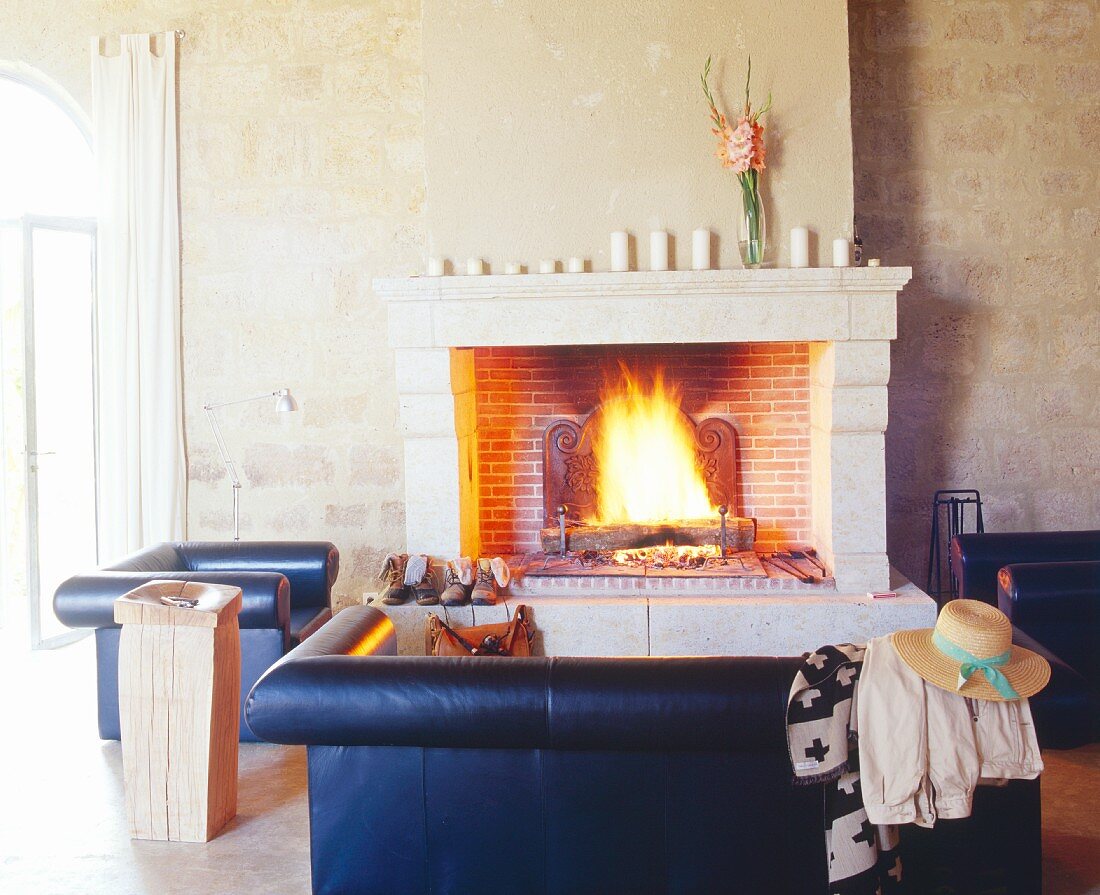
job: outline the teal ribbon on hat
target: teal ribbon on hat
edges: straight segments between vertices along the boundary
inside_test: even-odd
[[[939,651],[950,658],[961,663],[956,689],[958,692],[976,671],[982,671],[990,684],[1006,699],[1018,699],[1019,695],[999,669],[1011,659],[1011,647],[1002,653],[988,658],[979,658],[948,640],[935,629],[932,635],[932,641]]]

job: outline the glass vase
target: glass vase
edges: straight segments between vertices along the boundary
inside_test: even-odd
[[[747,270],[762,267],[766,245],[766,224],[764,208],[759,190],[743,187],[743,208],[739,224],[739,247],[743,265]]]

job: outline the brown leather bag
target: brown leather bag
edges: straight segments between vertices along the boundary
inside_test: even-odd
[[[427,654],[437,656],[457,656],[476,655],[517,656],[526,657],[531,655],[531,644],[534,634],[534,626],[530,619],[530,607],[519,605],[510,622],[474,626],[457,629],[451,627],[434,614],[429,614],[427,618]]]

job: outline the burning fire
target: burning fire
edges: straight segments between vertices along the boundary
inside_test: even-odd
[[[618,565],[633,566],[648,565],[656,569],[673,568],[679,569],[700,568],[705,565],[707,559],[718,558],[721,552],[718,545],[688,546],[669,546],[642,548],[614,551],[611,556],[611,563]]]
[[[593,441],[598,470],[598,522],[603,523],[643,523],[704,518],[717,515],[717,509],[712,505],[698,461],[694,433],[680,411],[680,395],[674,387],[666,385],[661,372],[655,373],[648,389],[624,368],[619,383],[605,387],[602,396],[601,423]]]

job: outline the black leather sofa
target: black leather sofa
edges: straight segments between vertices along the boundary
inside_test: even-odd
[[[59,620],[70,627],[95,628],[99,735],[104,739],[120,738],[117,673],[120,627],[114,623],[113,600],[134,588],[151,580],[164,579],[233,585],[242,588],[243,602],[239,617],[241,648],[241,740],[254,741],[242,710],[249,689],[266,669],[331,618],[331,589],[339,573],[339,553],[329,542],[187,542],[158,544],[135,553],[113,566],[67,579],[54,594],[54,610]]]
[[[801,895],[826,892],[823,802],[820,786],[792,786],[784,723],[786,701],[798,658],[589,658],[397,657],[393,626],[382,613],[367,606],[347,609],[267,672],[250,693],[245,711],[255,733],[266,741],[307,745],[313,892],[319,895],[450,893],[520,893],[538,895],[758,892]],[[906,891],[962,894],[992,891],[1033,895],[1041,890],[1039,780],[979,789],[971,819],[939,822],[933,830],[903,827]]]

